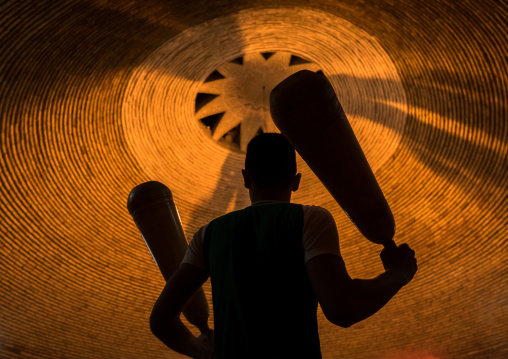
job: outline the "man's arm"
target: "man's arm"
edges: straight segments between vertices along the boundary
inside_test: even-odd
[[[413,251],[406,245],[402,245],[401,249],[404,253],[398,266],[388,270],[376,278],[367,280],[357,279],[351,279],[347,272],[344,262],[340,256],[331,254],[320,255],[309,260],[306,265],[309,278],[325,316],[333,323],[342,327],[348,327],[371,316],[384,306],[400,289],[412,279],[416,270],[416,262]]]
[[[160,296],[154,305],[150,319],[150,327],[154,335],[170,348],[179,353],[195,358],[211,358],[213,348],[211,340],[202,340],[195,337],[181,321],[179,317],[182,310],[185,305],[208,278],[208,274],[202,269],[190,264],[183,263],[168,281]],[[214,334],[210,333],[210,337]]]

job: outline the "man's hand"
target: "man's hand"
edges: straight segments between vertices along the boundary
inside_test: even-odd
[[[210,359],[214,347],[196,338],[182,322],[179,317],[183,307],[192,297],[208,278],[208,273],[204,270],[194,265],[183,263],[171,277],[162,292],[155,304],[150,317],[150,327],[154,335],[170,348],[179,353],[198,359]],[[200,337],[206,338],[210,335],[209,329],[204,331]]]
[[[199,356],[198,356],[193,359],[211,359],[212,357],[214,346],[214,332],[213,330],[209,330],[209,331],[201,334],[198,338],[198,339],[202,344],[201,348],[202,352]]]
[[[392,252],[386,251],[384,248],[380,256],[384,266],[385,270],[391,270],[397,273],[403,277],[406,281],[407,284],[412,280],[417,270],[417,261],[415,257],[415,251],[411,249],[408,245],[404,243],[398,247],[396,251]]]

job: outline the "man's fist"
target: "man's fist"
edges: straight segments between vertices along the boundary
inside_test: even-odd
[[[380,255],[385,270],[391,270],[395,271],[404,277],[407,283],[412,280],[417,270],[417,261],[415,257],[415,251],[411,249],[408,245],[404,243],[399,246],[396,250],[388,251],[384,248]]]
[[[193,358],[196,359],[211,359],[213,354],[214,344],[214,330],[209,330],[205,332],[202,332],[198,339],[201,345],[201,349],[200,356],[196,357]]]

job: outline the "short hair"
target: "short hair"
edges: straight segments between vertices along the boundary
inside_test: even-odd
[[[294,147],[291,144],[282,134],[274,133],[261,133],[253,138],[248,144],[247,149],[245,163],[245,169],[252,175],[252,180],[259,189],[285,189],[289,187],[296,173],[296,156]]]

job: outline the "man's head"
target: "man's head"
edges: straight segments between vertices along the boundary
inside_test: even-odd
[[[242,171],[245,181],[245,186],[251,190],[255,190],[272,192],[283,191],[297,191],[301,175],[296,173],[296,154],[294,148],[283,135],[275,133],[263,133],[253,138],[248,144],[245,162],[245,170]]]

